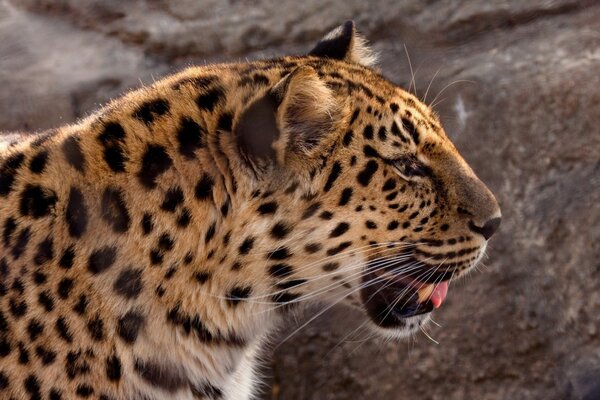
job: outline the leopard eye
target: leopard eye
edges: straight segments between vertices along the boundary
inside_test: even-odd
[[[417,177],[423,177],[428,175],[429,168],[413,156],[406,156],[393,160],[392,164],[394,168],[401,176],[407,180]]]

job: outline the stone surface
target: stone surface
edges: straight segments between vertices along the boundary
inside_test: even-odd
[[[433,317],[440,326],[430,325],[427,332],[439,345],[422,333],[406,343],[383,343],[361,328],[358,317],[344,309],[330,309],[311,322],[309,317],[323,310],[317,309],[278,334],[273,343],[274,353],[266,351],[263,372],[267,379],[262,398],[276,400],[325,399],[571,399],[590,400],[600,398],[600,73],[600,4],[590,0],[474,1],[458,2],[447,0],[367,1],[181,0],[123,1],[111,0],[0,0],[0,130],[40,130],[71,122],[120,93],[190,64],[305,52],[324,31],[351,17],[381,55],[381,70],[391,79],[415,91],[437,109],[448,131],[467,160],[497,195],[505,214],[500,233],[492,241],[485,267],[452,287],[446,304]],[[414,85],[407,55],[415,72]]]

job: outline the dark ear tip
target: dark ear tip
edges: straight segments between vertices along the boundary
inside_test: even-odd
[[[354,20],[348,20],[343,23],[343,29],[345,33],[350,32],[352,32],[355,28],[355,24]]]

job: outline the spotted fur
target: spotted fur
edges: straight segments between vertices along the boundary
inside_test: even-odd
[[[494,228],[486,223],[500,215],[495,199],[455,150],[432,110],[390,82],[369,66],[374,57],[348,22],[325,37],[308,56],[191,68],[119,98],[83,121],[5,146],[0,154],[0,397],[10,399],[250,399],[252,391],[254,358],[264,339],[290,309],[311,300],[333,303],[343,301],[368,311],[359,294],[362,274],[376,258],[410,254],[425,271],[439,268],[435,279],[461,275],[478,261]],[[418,315],[392,327],[374,321],[373,325],[384,334],[401,337],[426,319]]]

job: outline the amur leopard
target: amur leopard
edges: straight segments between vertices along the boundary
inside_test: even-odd
[[[1,399],[181,399],[240,400],[252,398],[255,355],[268,335],[290,311],[310,302],[345,303],[362,310],[372,327],[386,337],[401,338],[415,331],[445,299],[449,282],[474,268],[500,223],[500,209],[493,195],[461,157],[429,107],[382,76],[372,65],[375,57],[349,21],[326,35],[308,55],[250,62],[193,67],[121,97],[77,123],[14,142],[0,151],[0,391]]]

